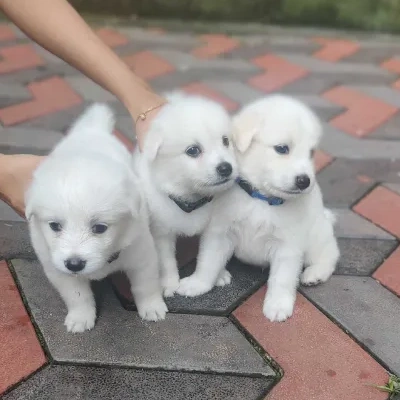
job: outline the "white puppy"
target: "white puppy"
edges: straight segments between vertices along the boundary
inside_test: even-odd
[[[211,221],[202,238],[196,271],[193,275],[182,280],[178,293],[189,296],[195,296],[210,291],[230,257],[234,254],[242,261],[263,267],[270,263],[270,273],[267,292],[263,309],[264,315],[272,321],[283,321],[292,315],[298,281],[304,262],[307,266],[301,276],[302,284],[310,285],[326,281],[332,274],[339,256],[339,252],[333,229],[333,216],[330,211],[324,209],[321,192],[316,181],[312,156],[322,133],[322,128],[318,119],[311,110],[296,100],[282,95],[274,95],[247,105],[234,119],[234,136],[240,175],[235,186],[216,200]]]
[[[201,233],[208,222],[211,210],[211,203],[214,196],[232,186],[237,173],[231,136],[232,127],[230,118],[222,106],[210,100],[195,96],[176,95],[170,97],[170,101],[160,112],[152,123],[144,144],[143,152],[135,151],[134,156],[134,168],[140,178],[150,210],[151,230],[155,240],[161,266],[161,280],[165,296],[172,296],[179,286],[179,276],[175,254],[176,239],[178,235],[193,236]],[[229,280],[231,275],[224,273],[221,280]]]
[[[35,171],[32,183],[26,194],[26,215],[29,222],[32,244],[48,278],[58,291],[66,304],[68,312],[65,322],[68,331],[80,332],[93,328],[96,317],[95,301],[89,281],[101,279],[118,270],[123,270],[128,276],[139,314],[146,320],[164,319],[167,309],[163,300],[159,278],[158,261],[153,240],[149,231],[146,208],[138,189],[137,181],[131,169],[131,156],[122,144],[113,136],[114,118],[110,109],[104,105],[94,104],[75,123],[68,134]]]

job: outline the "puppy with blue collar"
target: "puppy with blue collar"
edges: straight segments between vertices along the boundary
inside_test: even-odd
[[[292,315],[299,278],[304,285],[312,285],[324,282],[332,275],[339,257],[339,251],[333,230],[334,218],[332,213],[324,207],[321,191],[316,180],[313,162],[313,153],[319,142],[322,132],[322,127],[316,115],[304,104],[290,97],[279,95],[272,95],[247,105],[234,118],[234,140],[239,168],[239,175],[234,186],[215,200],[211,221],[202,237],[196,270],[193,275],[182,280],[178,293],[187,296],[197,296],[210,291],[232,255],[247,263],[264,267],[270,265],[268,288],[263,307],[263,313],[270,321],[283,321]]]
[[[219,195],[233,185],[237,174],[237,168],[232,141],[232,125],[230,117],[221,105],[205,98],[176,93],[167,95],[169,102],[160,110],[147,133],[142,151],[136,150],[133,156],[134,170],[139,177],[150,214],[150,228],[154,238],[158,253],[161,273],[161,284],[166,297],[174,295],[180,283],[175,251],[177,236],[189,237],[201,234],[209,222],[213,203]],[[230,279],[230,274],[222,269],[220,277],[216,277],[216,284],[226,284]]]

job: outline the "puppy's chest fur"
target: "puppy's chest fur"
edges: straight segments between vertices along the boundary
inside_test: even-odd
[[[308,234],[311,228],[311,224],[307,209],[302,210],[298,210],[298,205],[290,202],[277,206],[272,206],[265,202],[257,199],[252,199],[240,189],[234,188],[232,192],[227,196],[226,201],[219,201],[216,208],[216,212],[218,215],[218,208],[223,211],[217,218],[223,218],[222,214],[229,215],[228,219],[230,220],[228,232],[234,243],[235,251],[235,255],[242,261],[257,265],[265,265],[269,260],[278,247],[288,245],[293,248],[298,248],[301,252],[305,251]]]
[[[210,217],[211,211],[211,204],[207,204],[189,213],[187,213],[180,209],[170,198],[163,194],[155,193],[149,201],[149,205],[151,217],[151,222],[153,230],[173,233],[177,235],[192,236],[199,234],[203,231]]]

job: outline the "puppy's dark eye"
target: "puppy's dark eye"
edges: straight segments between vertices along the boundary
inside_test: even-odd
[[[62,225],[58,222],[49,222],[49,225],[51,229],[55,232],[60,232],[62,229]]]
[[[222,140],[223,144],[225,147],[229,147],[229,140],[227,136],[223,136]]]
[[[202,152],[200,147],[196,145],[195,145],[188,147],[186,150],[186,154],[191,157],[195,158],[199,156],[201,153]]]
[[[274,150],[279,154],[288,154],[289,152],[289,147],[286,145],[276,145],[275,147],[274,145]]]
[[[96,224],[92,226],[92,232],[95,234],[101,234],[107,231],[108,227],[106,224]]]
[[[312,149],[310,152],[310,158],[312,159],[314,157],[315,153],[315,149]]]

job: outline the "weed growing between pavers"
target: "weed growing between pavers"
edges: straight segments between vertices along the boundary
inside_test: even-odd
[[[389,379],[388,383],[384,386],[382,386],[374,385],[374,387],[382,391],[389,393],[390,395],[389,399],[393,399],[396,395],[400,394],[400,379],[397,375],[389,374]]]

